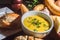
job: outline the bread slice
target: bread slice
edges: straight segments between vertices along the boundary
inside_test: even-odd
[[[42,10],[45,8],[44,5],[45,4],[39,4],[35,6],[33,10],[41,11]]]
[[[54,21],[54,26],[55,30],[57,33],[58,35],[60,32],[60,16],[51,16],[51,17]]]
[[[60,33],[60,17],[56,17],[55,20],[55,29],[57,33]]]
[[[40,38],[39,38],[35,38],[35,40],[44,40]]]
[[[20,8],[23,16],[24,13],[29,11],[29,10],[23,3],[22,5],[21,3]]]
[[[58,16],[53,15],[49,16],[53,19],[54,22],[56,20],[54,19]]]
[[[18,19],[17,18],[19,17],[19,15],[15,13],[8,13],[8,14],[6,14],[2,18],[0,18],[0,27],[4,28],[4,27],[8,27],[9,25],[13,24],[13,22],[15,23],[15,20],[18,21]],[[16,20],[17,19],[17,20]]]
[[[27,40],[27,37],[29,36],[19,36],[14,39],[15,40]]]
[[[29,36],[28,39],[29,40],[34,40],[34,37],[33,36]]]

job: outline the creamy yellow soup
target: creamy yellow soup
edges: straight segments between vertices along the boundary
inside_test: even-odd
[[[49,29],[49,22],[43,18],[37,15],[33,15],[35,16],[30,16],[26,18],[25,18],[23,22],[24,22],[25,27],[32,31],[39,32],[43,32]]]

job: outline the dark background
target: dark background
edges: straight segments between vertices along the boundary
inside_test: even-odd
[[[0,1],[0,5],[3,4],[10,4],[13,3],[11,2],[15,0],[1,0]]]

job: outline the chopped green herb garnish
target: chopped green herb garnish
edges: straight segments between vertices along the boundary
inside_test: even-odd
[[[41,27],[38,25],[37,25],[36,24],[37,28]]]
[[[43,23],[44,27],[48,27],[45,23],[44,25]]]
[[[32,17],[29,17],[30,20]]]
[[[31,23],[38,28],[41,26],[38,26],[42,23],[38,21],[40,20],[38,20],[35,18],[36,19],[32,19]]]
[[[28,8],[31,9],[32,7],[32,5],[30,4],[28,4]]]
[[[37,31],[35,28],[34,31]]]
[[[39,2],[38,0],[31,0],[33,1],[28,0],[26,1],[25,1],[27,5],[27,6],[31,11],[35,5],[36,6]]]
[[[36,20],[36,18],[33,19]]]

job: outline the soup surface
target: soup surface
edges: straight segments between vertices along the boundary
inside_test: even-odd
[[[25,27],[32,31],[39,32],[43,32],[49,29],[49,22],[43,18],[37,15],[32,15],[34,16],[30,16],[26,18],[25,18],[23,22],[24,22]]]

